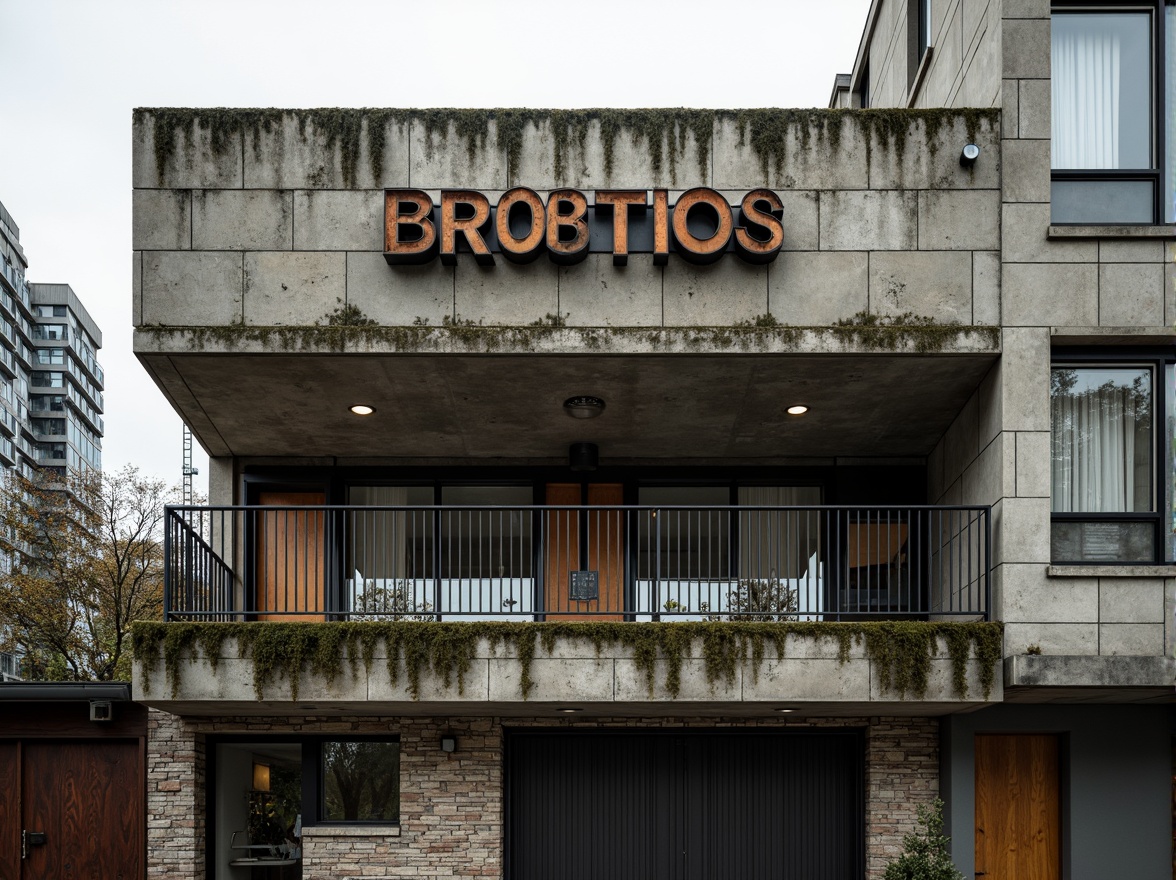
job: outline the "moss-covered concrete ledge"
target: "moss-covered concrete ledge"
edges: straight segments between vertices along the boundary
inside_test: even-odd
[[[715,130],[723,124],[734,123],[741,143],[754,151],[766,179],[770,170],[781,173],[790,149],[836,151],[848,125],[858,128],[867,146],[867,163],[876,148],[902,157],[908,141],[924,143],[934,152],[940,130],[962,119],[970,142],[981,132],[997,129],[999,110],[974,108],[952,109],[710,109],[670,108],[612,109],[468,109],[318,108],[314,109],[138,108],[132,112],[135,125],[153,122],[152,146],[158,175],[178,152],[181,138],[191,144],[197,131],[206,132],[213,155],[223,155],[238,143],[260,155],[263,137],[293,119],[303,140],[312,135],[339,152],[344,186],[355,187],[360,160],[365,150],[373,177],[378,179],[383,163],[389,127],[421,127],[427,144],[457,136],[471,161],[491,145],[505,157],[508,176],[514,180],[519,168],[527,128],[549,131],[555,178],[563,179],[574,147],[583,156],[589,138],[600,138],[605,176],[612,177],[618,142],[625,137],[638,149],[643,145],[655,175],[666,169],[672,182],[677,180],[678,163],[686,159],[688,143],[694,143],[698,174],[708,176]]]
[[[984,622],[685,622],[661,623],[561,622],[556,623],[368,621],[314,623],[292,622],[139,622],[132,628],[138,693],[159,691],[154,682],[162,667],[174,700],[180,696],[185,675],[190,670],[215,677],[227,661],[249,661],[254,696],[261,701],[281,686],[297,702],[304,678],[316,677],[330,686],[378,673],[380,657],[393,687],[404,681],[413,700],[421,699],[424,676],[435,676],[444,688],[463,696],[475,658],[494,657],[512,661],[517,667],[517,692],[510,699],[529,699],[535,690],[534,667],[544,657],[585,657],[625,656],[642,676],[650,700],[659,684],[671,700],[683,695],[683,668],[696,658],[712,695],[733,686],[738,672],[756,682],[770,659],[783,664],[794,658],[834,659],[842,668],[855,659],[868,661],[882,690],[903,699],[925,697],[936,659],[950,662],[950,689],[956,700],[976,699],[969,687],[969,664],[973,662],[982,700],[990,699],[1003,653],[1003,625]]]
[[[1000,349],[1000,327],[936,323],[926,318],[859,315],[833,326],[803,327],[778,324],[768,316],[735,326],[681,327],[570,327],[549,317],[524,326],[491,326],[451,320],[440,326],[424,324],[405,326],[361,325],[262,326],[238,324],[223,326],[144,326],[135,331],[134,350],[141,353],[388,353],[637,353],[689,354],[750,352],[765,353],[947,353],[970,354],[997,353]]]

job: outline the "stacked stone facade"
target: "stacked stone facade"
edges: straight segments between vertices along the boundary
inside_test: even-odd
[[[881,878],[887,862],[901,851],[903,836],[915,829],[917,806],[931,802],[938,794],[938,719],[898,717],[782,719],[665,718],[651,717],[574,719],[528,718],[310,717],[181,717],[152,711],[148,755],[148,843],[150,876],[172,880],[199,880],[205,876],[205,742],[211,735],[242,734],[280,737],[321,734],[399,736],[401,754],[401,818],[398,826],[320,826],[304,828],[302,880],[348,880],[352,878],[501,878],[503,874],[504,809],[503,752],[504,734],[507,728],[590,729],[737,729],[776,730],[860,728],[866,733],[866,880]],[[442,733],[457,736],[458,750],[450,755],[439,749]]]

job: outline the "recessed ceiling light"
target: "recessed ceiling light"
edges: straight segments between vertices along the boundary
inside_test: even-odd
[[[562,707],[557,709],[558,712],[566,714],[572,714],[584,711],[580,708],[576,707]]]
[[[775,710],[776,712],[784,714],[791,713],[798,711],[793,707],[777,707]]]
[[[566,413],[571,417],[579,419],[590,419],[598,416],[605,410],[605,402],[600,398],[588,395],[576,395],[564,401],[563,406]]]
[[[807,412],[809,408],[805,405],[801,405],[794,405],[787,408],[787,413],[791,415],[801,415]]]
[[[350,411],[356,415],[365,416],[373,414],[375,410],[372,406],[364,404],[355,404],[350,407]]]

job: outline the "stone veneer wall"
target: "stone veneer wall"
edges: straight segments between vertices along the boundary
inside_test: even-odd
[[[308,830],[304,837],[303,880],[339,880],[364,877],[456,878],[502,876],[503,810],[502,752],[504,727],[792,729],[865,726],[866,730],[866,880],[880,879],[887,862],[901,852],[903,835],[914,829],[917,807],[938,796],[938,719],[930,718],[751,719],[661,718],[541,719],[367,717],[181,718],[152,710],[148,751],[148,827],[149,873],[151,878],[204,878],[205,855],[204,742],[208,734],[390,733],[401,737],[402,821],[398,835],[358,828]],[[442,731],[457,734],[460,749],[452,755],[441,753],[436,742]]]

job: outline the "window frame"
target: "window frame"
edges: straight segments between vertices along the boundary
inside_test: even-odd
[[[1107,0],[1066,0],[1051,6],[1051,46],[1053,21],[1056,15],[1075,14],[1122,14],[1134,12],[1147,14],[1149,19],[1151,56],[1150,84],[1152,91],[1149,119],[1150,129],[1151,169],[1054,169],[1052,161],[1052,132],[1050,170],[1052,211],[1052,183],[1069,181],[1084,182],[1146,181],[1152,184],[1151,220],[1144,222],[1110,222],[1093,219],[1056,220],[1051,216],[1051,225],[1062,226],[1102,225],[1111,226],[1150,226],[1163,224],[1166,216],[1165,193],[1165,167],[1167,159],[1165,100],[1166,87],[1165,70],[1165,28],[1167,21],[1165,0],[1137,0],[1119,5]],[[1051,59],[1050,81],[1052,92],[1053,68]]]
[[[1150,455],[1152,504],[1152,511],[1099,512],[1095,511],[1061,512],[1052,510],[1053,490],[1052,472],[1050,479],[1050,562],[1056,565],[1114,565],[1135,566],[1173,563],[1173,543],[1168,533],[1172,524],[1173,492],[1172,488],[1173,470],[1176,466],[1171,456],[1165,456],[1172,398],[1167,385],[1171,368],[1176,362],[1176,349],[1139,346],[1135,348],[1109,347],[1101,349],[1057,347],[1051,351],[1050,371],[1058,367],[1093,368],[1144,367],[1150,369],[1152,378],[1151,396],[1152,414]],[[1053,558],[1054,523],[1116,523],[1142,522],[1152,524],[1153,552],[1151,560],[1078,560]],[[1052,463],[1053,422],[1051,397],[1050,402],[1051,419],[1050,430]]]

